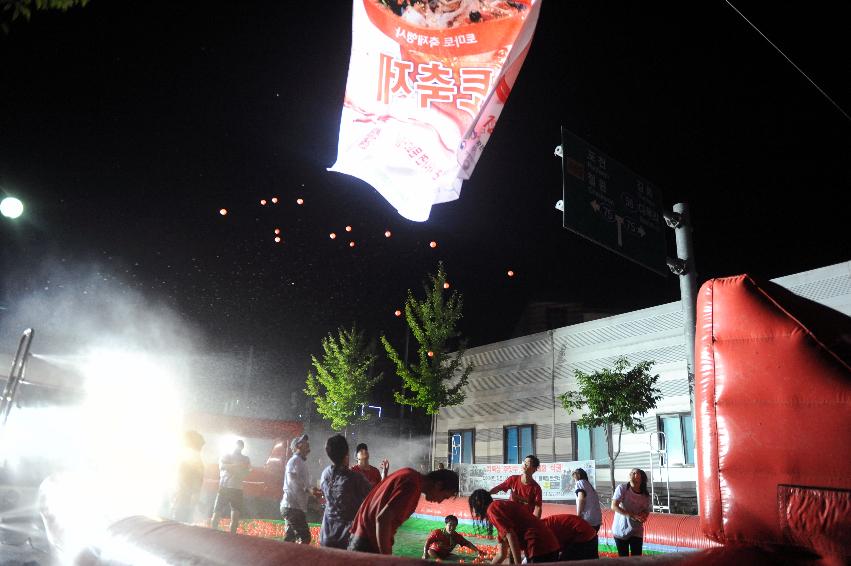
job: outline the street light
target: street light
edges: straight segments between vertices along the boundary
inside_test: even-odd
[[[23,213],[24,207],[22,202],[18,198],[12,197],[5,197],[0,202],[0,214],[8,218],[13,219],[18,218]]]

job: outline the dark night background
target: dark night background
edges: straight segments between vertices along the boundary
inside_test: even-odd
[[[116,288],[132,289],[173,309],[205,336],[206,348],[217,353],[253,349],[281,358],[296,382],[327,332],[355,322],[374,336],[384,331],[401,346],[403,323],[392,314],[442,259],[454,289],[464,294],[463,330],[471,347],[511,337],[524,306],[533,301],[580,302],[601,311],[623,312],[679,299],[678,279],[658,276],[564,230],[554,204],[562,195],[561,161],[552,154],[563,126],[660,187],[666,208],[680,201],[691,205],[699,280],[746,272],[772,278],[851,259],[847,229],[851,122],[725,3],[581,2],[545,0],[530,54],[481,160],[458,201],[436,206],[426,224],[403,220],[369,185],[325,170],[334,160],[350,47],[351,2],[154,2],[93,0],[87,7],[63,13],[38,13],[0,38],[0,188],[26,202],[25,217],[2,226],[7,302],[33,292],[47,300],[68,282],[46,274],[45,265],[62,265],[68,278],[90,265]],[[814,8],[748,1],[735,4],[847,112],[851,107],[847,32],[837,3]],[[356,248],[348,248],[345,225],[352,225]],[[275,196],[281,203],[261,207],[258,200]],[[282,228],[283,244],[273,243],[275,227]],[[668,254],[675,254],[673,231],[669,231]]]

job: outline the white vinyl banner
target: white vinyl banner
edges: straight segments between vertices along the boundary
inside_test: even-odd
[[[573,488],[572,472],[577,468],[582,468],[587,472],[590,483],[596,488],[595,461],[589,460],[567,462],[541,463],[533,478],[541,485],[544,501],[575,500],[575,494]],[[452,467],[459,475],[460,484],[459,489],[460,495],[468,496],[473,491],[480,488],[488,490],[501,483],[510,475],[522,474],[522,464],[457,464]],[[494,498],[508,498],[508,493],[494,494]]]
[[[371,185],[405,217],[415,221],[427,221],[432,205],[458,199],[463,181],[469,179],[502,110],[530,46],[542,0],[353,0],[353,35],[348,78],[340,126],[337,161],[329,170],[360,178]]]

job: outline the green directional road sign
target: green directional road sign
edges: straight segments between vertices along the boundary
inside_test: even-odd
[[[651,270],[663,276],[670,274],[666,264],[666,237],[660,189],[562,127],[563,203],[563,227]]]

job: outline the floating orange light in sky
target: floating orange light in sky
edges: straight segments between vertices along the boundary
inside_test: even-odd
[[[398,309],[394,311],[394,315],[397,317],[400,317],[402,313],[401,310]]]
[[[223,216],[227,215],[228,214],[228,210],[226,208],[222,208],[219,210],[219,214]]]
[[[272,196],[271,201],[273,204],[277,204],[278,200],[278,198],[277,197],[273,197]]]
[[[434,357],[434,352],[432,351],[428,351],[427,355],[429,356],[427,357]]]
[[[444,282],[443,284],[443,288],[445,289],[449,289],[450,287],[450,283],[448,282]]]
[[[349,243],[349,247],[355,247],[355,243],[354,241],[350,241]]]
[[[347,232],[351,232],[352,231],[352,227],[348,225],[345,227],[345,231]]]
[[[304,201],[302,198],[298,198],[296,201],[298,205],[303,205]]]
[[[337,237],[336,233],[333,233],[333,232],[329,234],[330,239],[335,239]]]
[[[429,244],[430,247],[432,248],[436,248],[438,244],[437,243],[436,241],[431,241]]]
[[[281,231],[280,228],[275,228],[274,231],[275,234],[278,235],[282,232]]]
[[[261,199],[260,202],[261,206],[265,206],[267,203],[266,199]]]
[[[280,236],[276,236],[274,239],[276,243],[280,243],[282,240]]]
[[[509,277],[513,277],[515,274],[516,273],[512,270],[508,270],[507,273],[507,274]]]
[[[389,230],[388,230],[384,232],[384,234],[386,238],[390,238],[392,235],[391,231]]]

